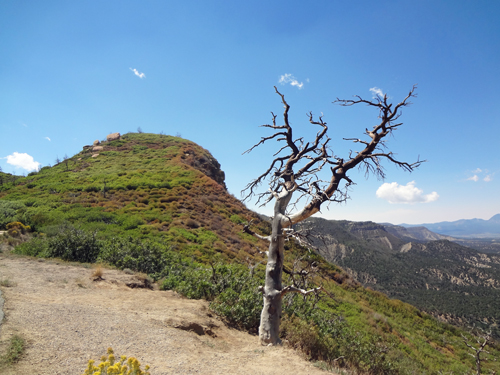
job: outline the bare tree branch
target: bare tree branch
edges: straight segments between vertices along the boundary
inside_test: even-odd
[[[243,228],[243,232],[244,232],[251,235],[263,240],[269,241],[269,242],[271,241],[271,237],[269,236],[262,236],[258,234],[250,229],[250,226],[253,221],[252,219],[250,222],[246,224]]]
[[[410,172],[417,168],[424,162],[419,159],[411,163],[400,160],[391,152],[386,150],[386,137],[403,124],[398,121],[402,108],[410,105],[410,98],[415,97],[415,85],[404,100],[396,105],[389,103],[387,95],[377,96],[370,101],[357,96],[351,100],[337,100],[333,103],[347,107],[362,103],[378,109],[378,124],[371,129],[365,128],[365,138],[345,138],[355,144],[360,146],[360,150],[351,150],[346,158],[337,157],[329,147],[328,127],[322,115],[316,118],[311,112],[307,115],[309,124],[320,128],[311,142],[305,142],[302,137],[295,139],[289,120],[290,107],[282,94],[274,87],[276,93],[280,96],[284,109],[282,117],[283,123],[278,124],[276,115],[272,113],[272,123],[262,126],[275,132],[263,138],[244,153],[249,153],[262,144],[273,140],[280,143],[268,168],[259,176],[248,184],[242,192],[245,201],[257,196],[257,203],[264,205],[274,199],[275,201],[271,235],[266,237],[258,235],[246,225],[243,230],[247,233],[270,242],[266,270],[266,284],[263,290],[264,305],[259,332],[261,343],[273,345],[279,343],[279,328],[282,296],[290,292],[296,292],[305,295],[321,289],[315,288],[307,291],[307,278],[312,270],[304,268],[300,259],[295,261],[293,268],[289,273],[293,285],[283,288],[282,283],[284,241],[288,238],[295,238],[300,244],[310,244],[298,231],[284,230],[320,211],[321,205],[326,202],[345,202],[349,197],[349,189],[354,183],[348,173],[354,168],[363,168],[366,174],[374,174],[379,178],[385,178],[383,162],[386,161]],[[304,206],[293,213],[288,210],[294,192],[298,192],[298,200],[290,206],[296,207],[300,201],[305,200]],[[258,193],[258,188],[264,181],[268,183],[269,190]],[[325,173],[328,177],[323,179]]]
[[[489,352],[484,349],[486,345],[488,345],[491,338],[491,331],[482,334],[478,336],[480,337],[475,339],[478,345],[477,348],[470,344],[468,339],[465,335],[461,334],[463,341],[467,347],[471,349],[475,354],[467,353],[475,359],[476,363],[476,367],[477,375],[481,375],[481,358],[480,356],[482,352],[489,354]],[[483,342],[481,342],[479,338],[481,338]]]
[[[305,296],[311,293],[315,293],[321,291],[322,289],[322,287],[321,286],[316,288],[311,289],[307,291],[303,289],[297,288],[293,286],[286,286],[288,287],[284,287],[281,291],[281,295],[283,296],[288,293],[290,292],[299,293]]]

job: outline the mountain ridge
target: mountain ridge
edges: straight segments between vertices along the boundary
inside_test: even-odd
[[[436,223],[414,224],[399,224],[399,226],[410,228],[423,226],[433,232],[448,236],[466,238],[500,238],[500,214],[496,214],[487,220],[475,218],[473,219],[462,219],[454,221],[445,221]]]
[[[498,326],[500,322],[500,254],[484,253],[461,245],[451,241],[446,236],[434,235],[427,230],[419,230],[416,235],[402,227],[366,222],[335,221],[318,218],[310,218],[301,228],[314,230],[318,235],[314,242],[318,251],[325,259],[342,267],[366,287],[370,287],[416,306],[437,316],[448,316],[447,320],[460,324],[477,324]],[[500,338],[500,330],[496,329],[495,335]]]

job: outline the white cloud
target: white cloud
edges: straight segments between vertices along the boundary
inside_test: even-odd
[[[131,71],[137,76],[142,79],[143,78],[145,78],[145,74],[141,72],[140,73],[137,69],[133,68],[135,69],[130,68]]]
[[[46,140],[50,141],[52,140],[48,137],[44,137],[44,139],[48,139]]]
[[[400,203],[404,204],[425,203],[436,201],[440,196],[435,192],[423,195],[423,190],[416,187],[415,185],[415,181],[411,181],[404,186],[395,182],[391,183],[385,183],[380,186],[376,192],[377,197],[387,200],[390,204]]]
[[[383,92],[380,88],[376,87],[372,87],[374,88],[370,88],[369,91],[372,92],[374,98],[378,96],[382,97],[382,98],[384,97],[384,93]]]
[[[488,182],[492,181],[492,180],[494,173],[489,173],[488,169],[484,169],[478,168],[477,169],[468,173],[473,173],[473,176],[467,178],[466,181],[471,181],[478,182],[480,179],[486,182]]]
[[[291,74],[287,74],[280,76],[279,83],[281,83],[283,85],[287,83],[290,83],[290,85],[298,87],[300,89],[302,89],[304,84],[303,83],[303,82],[298,83],[300,82]]]
[[[27,171],[38,170],[41,165],[41,163],[34,161],[33,157],[26,153],[22,153],[14,152],[13,154],[6,157],[7,163],[12,165],[17,168],[21,168],[27,170]]]

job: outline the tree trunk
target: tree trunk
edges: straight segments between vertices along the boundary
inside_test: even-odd
[[[282,309],[282,274],[284,255],[283,220],[286,221],[285,211],[293,193],[283,190],[276,198],[274,210],[274,215],[272,223],[272,231],[266,268],[266,275],[263,296],[264,304],[261,316],[259,331],[259,337],[262,345],[278,345],[282,342],[279,337],[279,331]]]

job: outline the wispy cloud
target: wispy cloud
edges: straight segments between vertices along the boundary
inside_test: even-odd
[[[488,182],[492,181],[492,174],[490,174],[486,176],[483,178],[483,181]]]
[[[482,172],[482,169],[478,168],[476,170],[472,171],[472,173],[477,174]]]
[[[390,183],[385,183],[380,186],[376,192],[377,197],[386,200],[391,204],[395,204],[399,203],[404,204],[427,203],[435,201],[439,198],[439,196],[436,191],[429,194],[424,194],[423,190],[416,187],[415,185],[415,181],[411,181],[405,185],[400,185],[396,182]]]
[[[48,137],[45,137],[43,138],[49,141],[50,141],[52,140]]]
[[[476,174],[470,177],[466,179],[469,181],[473,181],[477,182],[479,179],[479,178]]]
[[[370,88],[369,90],[372,94],[374,99],[375,98],[378,96],[382,98],[384,97],[384,93],[383,92],[380,88],[376,87],[372,87],[374,88]]]
[[[283,85],[289,83],[290,85],[298,87],[300,89],[302,89],[304,84],[303,82],[299,82],[292,74],[285,74],[280,76],[279,83]]]
[[[141,78],[141,79],[146,77],[144,73],[142,72],[140,72],[136,69],[130,68],[130,69],[134,74],[140,78]]]
[[[15,167],[24,169],[28,171],[38,170],[41,165],[41,163],[34,161],[34,158],[26,153],[22,153],[14,152],[13,154],[6,157],[3,159],[7,159],[7,163]]]

